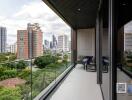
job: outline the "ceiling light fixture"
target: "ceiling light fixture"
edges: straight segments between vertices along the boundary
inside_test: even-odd
[[[81,9],[79,8],[76,10],[81,11]]]
[[[124,3],[121,5],[126,6],[126,4]]]

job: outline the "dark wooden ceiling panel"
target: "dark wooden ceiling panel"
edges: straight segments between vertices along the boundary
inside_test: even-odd
[[[78,29],[84,28],[88,28],[95,27],[97,14],[98,9],[100,0],[42,0],[46,3],[56,12],[59,16],[73,28]],[[115,0],[115,24],[116,24],[118,29],[131,20],[132,20],[132,11],[131,13],[132,8],[132,4],[131,0]],[[108,7],[108,0],[103,0],[103,19],[104,27],[108,27]]]
[[[47,1],[53,6],[54,6],[57,11],[62,15],[63,15],[63,18],[64,16],[66,20],[68,24],[69,24],[74,28],[79,29],[77,28],[82,28],[95,27],[96,19],[97,12],[99,5],[99,0],[43,0],[44,2]]]

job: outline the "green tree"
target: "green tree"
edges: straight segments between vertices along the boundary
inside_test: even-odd
[[[16,69],[16,63],[14,62],[9,62],[11,63],[6,63],[6,66],[11,69]]]
[[[46,68],[44,67],[51,63],[56,63],[57,61],[57,57],[56,56],[46,55],[45,56],[37,57],[34,62],[34,64],[35,64],[40,68]]]
[[[16,56],[17,55],[13,54],[9,56],[9,61],[13,61],[16,60]]]
[[[68,55],[66,53],[63,57],[63,62],[66,63],[67,63],[68,59]]]
[[[0,62],[4,62],[5,61],[9,59],[4,55],[4,54],[0,54]]]
[[[23,60],[19,60],[21,61],[18,61],[16,65],[17,69],[20,69],[21,70],[26,68],[27,66],[26,62]]]

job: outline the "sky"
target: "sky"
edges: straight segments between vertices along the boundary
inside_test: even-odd
[[[12,44],[16,42],[17,40],[16,35],[17,37],[17,30],[22,30],[27,28],[27,23],[39,23],[41,28],[43,32],[43,39],[51,40],[51,36],[54,34],[56,36],[60,35],[61,34],[67,34],[70,38],[70,34],[71,30],[69,26],[60,18],[48,7],[47,6],[42,0],[0,0],[0,26],[8,28],[7,29],[7,42],[8,44]]]
[[[127,33],[132,33],[132,21],[131,21],[127,23],[126,23],[124,27],[124,32]]]

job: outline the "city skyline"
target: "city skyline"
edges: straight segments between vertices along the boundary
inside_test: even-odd
[[[49,8],[40,0],[23,0],[20,4],[19,0],[12,0],[16,3],[15,4],[10,0],[5,0],[0,4],[1,8],[5,10],[0,10],[0,26],[6,27],[7,29],[7,42],[10,46],[10,44],[14,44],[16,42],[17,30],[21,29],[25,29],[27,23],[39,23],[41,27],[43,32],[44,32],[44,39],[51,39],[52,34],[54,34],[58,35],[62,33],[67,33],[65,34],[70,35],[70,27],[63,21]],[[12,9],[7,9],[10,7]]]

